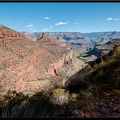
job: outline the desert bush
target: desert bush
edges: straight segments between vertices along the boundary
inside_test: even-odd
[[[55,89],[53,92],[51,99],[52,102],[57,105],[64,105],[68,103],[70,98],[70,96],[69,92],[64,89]]]
[[[70,99],[73,103],[74,102],[78,100],[77,99],[81,98],[81,94],[79,93],[72,93]]]

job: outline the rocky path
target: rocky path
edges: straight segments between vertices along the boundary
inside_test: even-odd
[[[95,104],[97,111],[98,109],[101,114],[101,117],[110,117],[114,118],[112,117],[119,118],[120,118],[120,95],[119,97],[117,96],[112,96],[108,94],[107,96],[106,94],[106,97],[97,101]]]
[[[79,106],[75,106],[75,105],[69,107],[69,111],[70,111],[69,115],[71,115],[68,117],[85,117],[90,118],[90,117],[94,118],[92,117],[108,118],[120,118],[120,96],[112,96],[108,94],[106,96],[100,99],[93,100],[97,102],[91,103],[91,105],[89,107],[85,108],[87,107],[83,104],[87,104],[83,102],[82,105],[80,101],[79,100],[77,105]],[[90,107],[91,111],[88,110],[89,108]],[[81,104],[81,106],[78,105]],[[96,110],[94,111],[91,110]]]

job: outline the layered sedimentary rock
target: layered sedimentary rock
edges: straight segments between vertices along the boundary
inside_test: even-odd
[[[93,54],[97,56],[96,60],[91,62],[91,66],[95,66],[93,65],[98,64],[102,62],[103,61],[108,61],[109,57],[113,55],[118,48],[118,47],[120,44],[120,39],[114,39],[110,41],[105,44],[101,45],[94,46],[96,47],[92,50],[93,52]]]
[[[38,89],[48,83],[49,82],[45,80],[43,81],[39,79],[42,79],[49,78],[56,75],[64,65],[68,64],[68,62],[72,62],[73,52],[69,50],[66,46],[61,46],[57,40],[55,39],[49,38],[44,34],[39,41],[35,42],[31,41],[30,40],[26,38],[21,34],[13,30],[7,28],[1,25],[0,28],[0,94],[1,96],[7,92],[9,90],[13,90],[20,91],[25,93],[26,91],[29,92],[32,90]]]

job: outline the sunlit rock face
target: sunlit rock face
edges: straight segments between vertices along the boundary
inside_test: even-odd
[[[70,61],[71,61],[74,53],[65,46],[61,46],[58,40],[52,38],[48,38],[46,34],[42,34],[42,36],[39,40],[35,42],[30,40],[24,36],[24,35],[3,26],[0,26],[0,88],[1,86],[0,97],[4,94],[9,90],[13,90],[20,91],[25,93],[29,91],[30,92],[35,91],[41,88],[49,82],[45,80],[40,82],[40,78],[41,79],[49,78],[56,75],[60,70],[63,67]]]

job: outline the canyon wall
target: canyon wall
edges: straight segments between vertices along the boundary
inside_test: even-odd
[[[47,79],[57,75],[60,70],[64,66],[70,62],[71,62],[72,65],[73,52],[69,50],[68,50],[66,46],[61,46],[57,40],[56,39],[48,38],[45,34],[39,41],[35,42],[32,41],[26,38],[21,34],[13,30],[7,28],[3,26],[0,26],[0,94],[1,98],[8,90],[14,90],[18,92],[22,92],[28,94],[36,92],[36,91],[41,89],[46,85],[50,83],[49,79],[48,81]]]
[[[110,56],[114,55],[116,51],[118,48],[119,45],[120,47],[120,39],[114,39],[110,41],[103,45],[97,45],[94,49],[94,53],[98,55],[96,60],[91,62],[90,65],[92,67],[96,64],[98,64],[102,62],[103,61],[108,61],[110,58]]]

